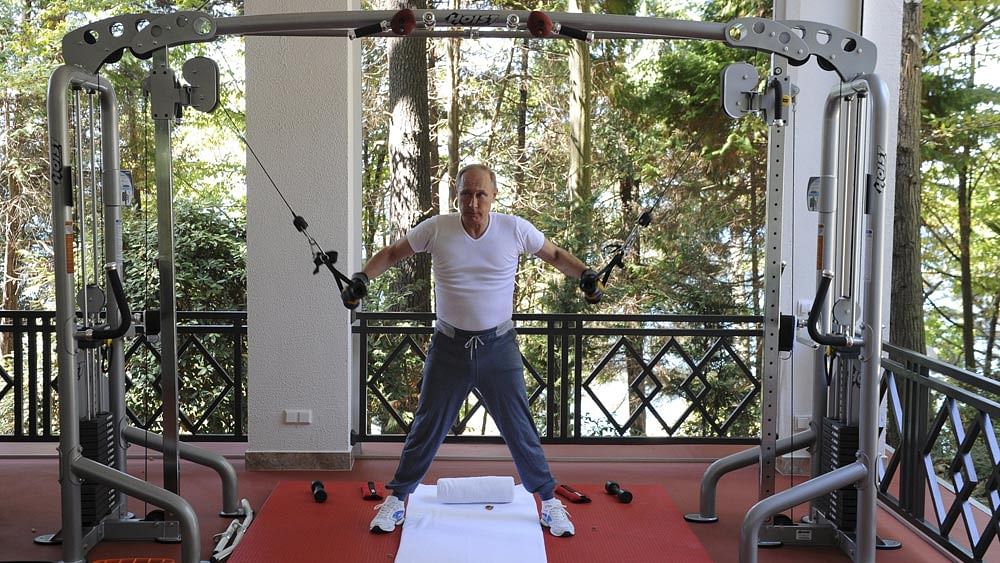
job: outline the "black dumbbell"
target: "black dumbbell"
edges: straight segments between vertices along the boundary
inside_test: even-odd
[[[324,484],[321,481],[317,480],[312,482],[311,487],[312,493],[314,500],[318,503],[324,503],[327,499],[327,493],[325,490]]]
[[[613,481],[606,481],[605,485],[605,489],[608,494],[616,495],[618,501],[626,504],[630,503],[633,499],[632,493],[621,488],[619,484]]]

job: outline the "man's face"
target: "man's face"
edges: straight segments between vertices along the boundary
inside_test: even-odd
[[[482,226],[487,223],[491,206],[497,195],[497,190],[492,181],[489,173],[480,169],[471,169],[462,175],[462,181],[459,187],[459,207],[463,220],[470,226]]]

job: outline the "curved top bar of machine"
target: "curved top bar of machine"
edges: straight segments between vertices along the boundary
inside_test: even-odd
[[[216,18],[203,12],[183,11],[163,14],[144,13],[115,16],[72,30],[63,39],[63,54],[65,62],[95,73],[105,64],[117,62],[127,48],[138,58],[147,58],[157,49],[168,46],[211,41],[226,35],[353,36],[353,30],[380,24],[382,30],[372,36],[400,36],[389,29],[388,21],[401,12],[378,11],[305,12]],[[823,69],[836,71],[845,82],[875,71],[876,45],[859,35],[833,26],[808,21],[777,21],[759,18],[738,18],[726,23],[701,22],[649,17],[552,12],[545,14],[555,25],[580,30],[589,38],[692,39],[721,41],[732,47],[749,49],[781,56],[797,67],[815,55]],[[474,37],[535,37],[526,26],[533,12],[523,11],[439,10],[414,10],[416,27],[409,35],[419,37],[451,37],[468,34]],[[545,37],[560,37],[551,33]]]

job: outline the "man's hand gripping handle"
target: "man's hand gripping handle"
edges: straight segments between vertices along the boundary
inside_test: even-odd
[[[341,293],[341,297],[345,306],[349,309],[354,309],[360,304],[361,300],[367,296],[369,280],[368,276],[363,272],[358,272],[353,275],[350,281],[344,288]]]

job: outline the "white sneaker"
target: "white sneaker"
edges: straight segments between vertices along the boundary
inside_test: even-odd
[[[396,526],[404,523],[405,515],[404,502],[400,500],[395,496],[390,494],[384,502],[374,507],[378,512],[370,524],[370,532],[378,534],[389,533],[393,532]]]
[[[563,504],[558,499],[554,498],[542,502],[540,522],[542,526],[549,528],[549,532],[554,536],[573,536],[575,532],[574,524],[570,521],[568,512]]]

